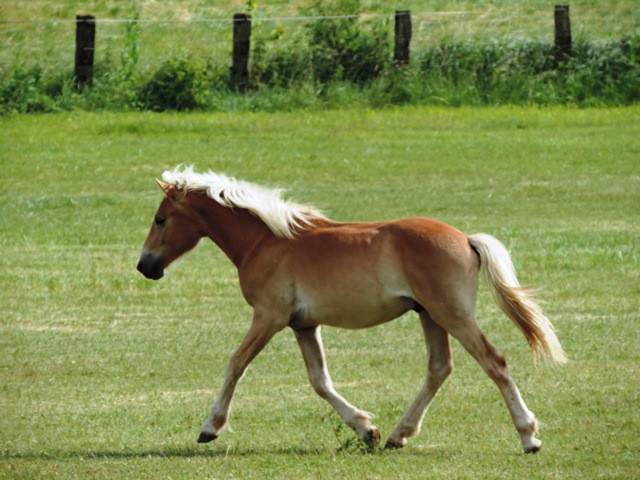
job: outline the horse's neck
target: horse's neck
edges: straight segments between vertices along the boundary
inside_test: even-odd
[[[206,235],[219,246],[236,267],[240,266],[246,258],[255,248],[257,244],[269,236],[275,236],[262,221],[244,209],[236,209],[223,206],[210,198],[199,195],[190,200],[194,208],[198,213],[203,223]]]

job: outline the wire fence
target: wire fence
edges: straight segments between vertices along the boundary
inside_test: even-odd
[[[287,16],[254,16],[253,20],[257,22],[302,22],[324,20],[338,20],[368,18],[392,18],[394,14],[388,13],[373,12],[371,13],[336,15],[309,15]],[[228,24],[235,20],[232,18],[201,18],[177,19],[160,19],[131,17],[129,18],[96,18],[95,22],[99,24],[120,23],[214,23]],[[18,19],[0,20],[0,25],[5,24],[52,24],[77,23],[79,20],[59,18],[57,19]],[[471,15],[486,15],[486,13],[470,11],[424,11],[415,13],[416,18],[438,18],[454,16]]]
[[[168,57],[183,56],[196,56],[204,60],[229,58],[233,20],[232,16],[184,14],[166,17],[112,16],[98,9],[96,13],[96,42],[95,61],[97,65],[118,61],[126,44],[128,33],[134,25],[140,61],[138,65],[142,70],[153,68]],[[553,12],[551,8],[529,7],[517,4],[512,7],[441,11],[412,11],[413,28],[412,49],[418,49],[448,41],[466,41],[475,42],[522,39],[553,42]],[[74,54],[76,18],[26,18],[17,12],[11,18],[0,12],[0,40],[4,46],[0,50],[0,69],[9,69],[16,65],[39,64],[51,69],[68,68]],[[621,2],[623,8],[601,5],[582,10],[578,7],[572,10],[574,39],[620,39],[640,31],[640,9],[634,8],[627,10],[623,7],[629,2]],[[254,32],[268,36],[270,32],[285,37],[293,37],[310,22],[337,20],[357,20],[364,23],[392,22],[393,12],[366,11],[356,15],[291,15],[254,13],[252,20]]]

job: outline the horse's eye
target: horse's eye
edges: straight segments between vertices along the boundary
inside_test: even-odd
[[[158,226],[162,226],[165,222],[166,221],[165,217],[159,216],[161,215],[156,215],[154,219],[155,224]]]

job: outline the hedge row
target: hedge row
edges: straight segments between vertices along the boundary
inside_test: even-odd
[[[109,65],[97,65],[93,86],[79,92],[74,89],[71,72],[53,72],[38,66],[26,68],[18,66],[3,73],[0,79],[0,112],[20,112],[53,111],[77,108],[122,110],[183,110],[276,109],[357,104],[376,106],[404,103],[466,105],[526,104],[626,105],[640,101],[640,37],[636,36],[621,41],[585,42],[574,45],[572,56],[560,65],[555,61],[553,44],[533,41],[496,41],[491,43],[451,42],[412,52],[412,65],[398,69],[391,63],[392,47],[388,22],[360,22],[354,19],[312,21],[305,29],[288,33],[278,29],[269,30],[255,29],[251,59],[251,90],[241,95],[229,87],[229,66],[185,57],[169,59],[154,71],[143,73],[138,67],[138,37],[134,25],[127,32],[127,44],[119,62]],[[329,13],[317,2],[312,13]]]

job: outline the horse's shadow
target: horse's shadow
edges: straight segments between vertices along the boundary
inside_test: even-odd
[[[401,451],[403,456],[420,456],[436,454],[444,458],[454,456],[452,452],[447,452],[437,447],[432,447],[412,449],[392,450],[377,448],[373,450],[362,448],[353,448],[348,445],[343,445],[337,448],[305,447],[296,446],[288,447],[279,447],[267,446],[263,448],[249,447],[222,446],[213,448],[200,448],[196,446],[172,447],[125,451],[109,450],[71,450],[44,452],[24,452],[14,453],[4,452],[0,453],[0,460],[48,460],[52,461],[69,460],[83,460],[100,461],[138,459],[162,459],[199,458],[220,459],[228,457],[243,458],[268,455],[273,456],[303,457],[347,455],[365,456],[374,455],[396,455]]]
[[[28,452],[0,454],[0,459],[7,460],[15,459],[30,460],[66,460],[71,459],[94,460],[112,460],[146,458],[213,458],[236,457],[246,457],[268,455],[297,456],[318,456],[338,453],[342,450],[298,447],[287,447],[258,448],[226,447],[209,448],[187,447],[173,447],[137,450],[128,451],[92,450],[73,450],[54,452]],[[364,454],[373,452],[361,452]],[[351,453],[361,453],[355,451]]]

